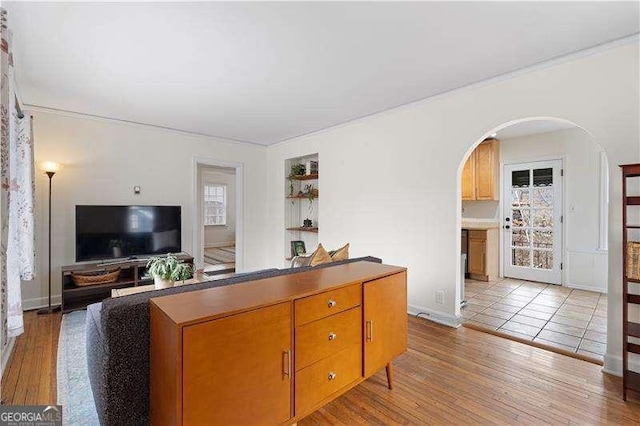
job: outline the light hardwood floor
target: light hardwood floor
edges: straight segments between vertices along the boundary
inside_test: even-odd
[[[395,361],[395,390],[386,389],[386,378],[384,370],[302,421],[299,425],[350,424],[569,424],[640,424],[640,396],[636,394],[626,403],[621,400],[620,378],[604,374],[597,365],[467,328],[452,329],[410,316],[409,321],[409,351]],[[2,396],[6,403],[23,404],[46,404],[55,401],[55,363],[60,315],[40,317],[29,311],[26,315],[26,333],[19,338],[2,383]]]
[[[1,394],[3,404],[13,405],[46,404],[54,404],[57,398],[56,385],[56,368],[58,341],[61,318],[61,314],[37,315],[35,310],[24,314],[24,323],[25,333],[16,339],[14,348],[2,378]]]

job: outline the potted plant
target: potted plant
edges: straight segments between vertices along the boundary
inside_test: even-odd
[[[294,192],[293,179],[296,176],[301,176],[305,174],[306,170],[306,168],[304,164],[295,164],[291,166],[291,169],[288,177],[289,183],[290,196],[292,196]]]
[[[154,284],[157,289],[172,287],[176,281],[188,279],[192,277],[192,268],[187,264],[179,260],[173,254],[169,254],[165,257],[151,257],[147,263],[147,270],[150,276],[154,277]]]

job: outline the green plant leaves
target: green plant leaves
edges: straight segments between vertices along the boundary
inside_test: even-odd
[[[165,280],[178,281],[189,279],[193,276],[193,272],[191,266],[178,259],[173,254],[169,254],[165,257],[151,257],[147,263],[147,269],[149,274],[153,277],[158,277]]]

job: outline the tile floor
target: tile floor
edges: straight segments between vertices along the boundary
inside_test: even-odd
[[[462,316],[465,322],[528,340],[574,352],[602,361],[606,348],[607,295],[583,290],[574,290],[559,286],[507,278],[496,282],[486,282],[465,280],[465,296],[467,303],[462,309]]]

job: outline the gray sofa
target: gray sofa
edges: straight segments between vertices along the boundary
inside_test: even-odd
[[[149,299],[156,297],[257,280],[266,278],[303,272],[314,268],[310,267],[301,267],[293,269],[272,269],[244,274],[239,274],[227,279],[171,288],[107,299],[100,303],[89,305],[87,309],[86,328],[88,373],[99,419],[102,425],[149,425],[149,344],[150,338]],[[381,263],[380,259],[373,257],[363,257],[316,266],[315,268],[322,268],[358,261],[368,261]]]

